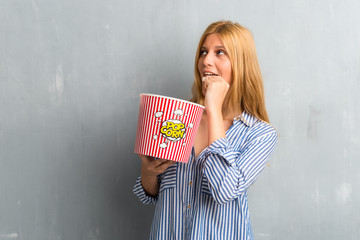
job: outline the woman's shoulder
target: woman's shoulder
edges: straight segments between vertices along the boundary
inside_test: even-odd
[[[248,128],[247,134],[249,138],[254,139],[262,136],[271,134],[272,135],[276,135],[277,137],[277,132],[275,127],[269,123],[262,120],[256,117],[251,114],[244,112],[239,118]]]
[[[256,139],[258,138],[267,136],[273,138],[277,139],[277,132],[275,128],[269,123],[258,119],[253,125],[249,131],[250,134],[252,139]]]

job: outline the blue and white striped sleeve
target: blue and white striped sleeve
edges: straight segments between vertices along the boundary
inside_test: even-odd
[[[156,204],[156,203],[158,199],[157,197],[154,197],[147,195],[141,183],[141,177],[138,177],[136,182],[133,188],[133,193],[137,196],[142,203],[147,204]]]
[[[203,171],[208,181],[210,191],[214,199],[217,203],[222,204],[229,202],[237,198],[247,190],[264,168],[274,148],[277,141],[277,134],[275,130],[269,132],[267,131],[248,141],[240,152],[233,149],[227,138],[218,139],[209,146],[206,153],[207,157]]]

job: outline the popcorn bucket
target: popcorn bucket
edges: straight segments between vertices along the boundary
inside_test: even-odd
[[[150,94],[140,94],[140,105],[137,130],[134,152],[140,154],[174,161],[187,163],[189,159],[197,131],[203,112],[205,108],[203,106],[187,101],[174,98]]]

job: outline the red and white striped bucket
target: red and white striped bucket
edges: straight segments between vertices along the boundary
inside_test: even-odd
[[[137,130],[135,146],[135,153],[174,161],[187,163],[189,159],[197,130],[204,110],[204,106],[187,101],[174,98],[150,94],[140,94],[140,105]]]

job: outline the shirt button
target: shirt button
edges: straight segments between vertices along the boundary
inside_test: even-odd
[[[190,209],[190,205],[188,205],[187,208]]]
[[[192,186],[192,181],[191,182],[190,180],[189,185]]]

